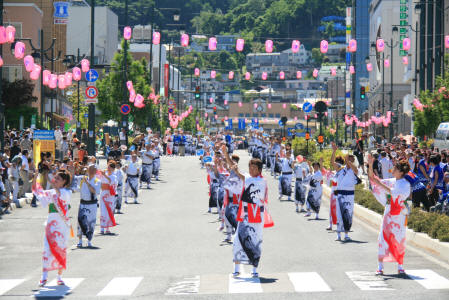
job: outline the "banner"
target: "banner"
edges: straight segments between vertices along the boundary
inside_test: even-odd
[[[228,126],[225,128],[228,130],[232,130],[233,128],[233,123],[231,122],[233,122],[231,118],[229,119],[228,120]]]
[[[49,152],[51,153],[53,158],[55,157],[55,140],[54,131],[52,130],[35,130],[33,134],[33,160],[35,164],[36,168],[40,160],[40,153],[43,152]]]
[[[168,97],[169,81],[169,64],[165,64],[164,67],[164,96],[167,97]]]
[[[246,125],[245,123],[245,119],[243,118],[239,118],[238,121],[238,129],[241,130],[245,130]]]

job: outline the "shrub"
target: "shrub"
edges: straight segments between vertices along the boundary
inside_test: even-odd
[[[356,186],[354,200],[355,198],[355,202],[361,205],[382,215],[383,215],[384,211],[384,206],[379,203],[373,195],[370,190],[363,188],[365,187],[361,184]]]
[[[309,156],[313,154],[317,151],[317,146],[314,140],[309,140],[308,145],[308,152],[307,149],[307,142],[305,138],[301,138],[295,137],[292,141],[292,149],[295,156],[299,155],[306,156],[307,153]]]
[[[324,166],[326,169],[330,169],[330,161],[332,154],[332,150],[330,149],[324,149],[323,151],[319,151],[314,153],[311,158],[312,161],[316,161],[319,162],[322,157]],[[344,154],[339,150],[337,150],[336,155],[336,156],[340,156],[338,155],[344,156]]]

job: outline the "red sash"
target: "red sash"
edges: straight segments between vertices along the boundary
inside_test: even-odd
[[[103,200],[105,206],[108,213],[110,219],[114,227],[115,225],[116,227],[116,222],[114,216],[113,210],[112,209],[109,205],[109,202],[108,202],[104,200],[105,197],[104,196]]]

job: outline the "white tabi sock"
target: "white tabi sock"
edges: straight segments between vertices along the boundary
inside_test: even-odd
[[[257,273],[257,267],[253,267],[252,273],[255,274],[253,273]]]
[[[235,271],[235,273],[239,273],[240,271],[240,264],[235,263],[234,273]]]
[[[345,238],[348,237],[349,237],[347,232],[345,232]]]
[[[341,235],[340,232],[337,232],[337,238],[340,239],[341,239]]]
[[[404,270],[403,265],[399,264],[398,265],[398,270]]]
[[[62,276],[58,274],[57,276],[57,280],[60,281],[62,281]]]
[[[378,270],[383,270],[384,266],[383,267],[383,262],[378,262]]]
[[[48,272],[47,271],[43,271],[42,278],[42,280],[47,280],[48,276]]]

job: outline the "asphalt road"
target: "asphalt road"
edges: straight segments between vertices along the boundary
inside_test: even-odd
[[[396,275],[396,264],[385,263],[385,277],[373,276],[377,266],[377,232],[355,220],[351,235],[353,242],[344,243],[335,241],[336,234],[325,230],[328,224],[328,208],[325,204],[320,214],[321,220],[310,219],[296,213],[293,202],[279,201],[277,194],[277,181],[265,173],[269,186],[270,211],[276,226],[264,230],[263,252],[259,270],[260,280],[250,278],[244,274],[239,280],[229,277],[233,270],[231,245],[222,242],[225,236],[218,231],[217,214],[207,214],[208,194],[205,169],[200,169],[198,157],[163,157],[162,162],[161,181],[153,184],[151,190],[140,190],[140,204],[125,205],[122,215],[116,215],[118,226],[112,229],[113,235],[103,236],[98,234],[99,224],[93,242],[97,249],[76,248],[77,239],[69,239],[68,269],[63,276],[69,287],[58,287],[51,282],[57,274],[50,272],[48,288],[38,289],[37,284],[41,274],[41,254],[43,246],[44,223],[47,216],[46,209],[26,207],[18,210],[0,220],[0,299],[29,299],[33,297],[44,298],[48,297],[78,299],[308,299],[449,299],[449,266],[425,254],[407,249],[404,267],[412,276],[401,278]],[[76,224],[79,196],[75,194],[71,211],[72,224]],[[246,172],[249,156],[244,152],[239,152],[242,158],[241,169]],[[252,270],[246,265],[246,274]]]

